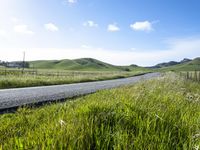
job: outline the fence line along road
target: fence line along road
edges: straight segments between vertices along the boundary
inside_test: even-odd
[[[160,75],[160,73],[149,73],[144,75],[126,78],[102,81],[91,82],[81,83],[70,84],[60,85],[47,86],[33,87],[22,88],[8,89],[0,90],[0,110],[4,110],[6,109],[18,107],[24,105],[31,104],[35,104],[44,102],[53,101],[69,98],[76,97],[74,96],[79,96],[92,93],[102,89],[108,89],[117,87],[121,86],[135,83],[142,80],[145,80],[157,77],[161,76]]]

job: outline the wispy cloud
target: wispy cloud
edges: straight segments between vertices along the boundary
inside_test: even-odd
[[[117,25],[116,23],[112,23],[114,24],[109,24],[107,28],[108,31],[113,32],[119,31],[120,29]]]
[[[177,61],[186,58],[191,58],[200,57],[200,37],[193,38],[171,39],[166,42],[168,49],[163,49],[147,50],[135,48],[133,51],[129,50],[125,51],[117,50],[94,48],[96,47],[88,48],[91,47],[87,45],[83,45],[79,48],[75,49],[68,48],[64,49],[40,48],[29,48],[26,53],[27,53],[27,60],[53,59],[73,59],[77,58],[90,57],[98,59],[112,64],[119,65],[126,65],[135,64],[143,66],[149,66],[154,65],[158,63],[165,62],[173,60]],[[9,49],[1,48],[0,51],[2,60],[20,60],[22,57],[16,58],[18,55],[23,50],[20,48]]]
[[[82,46],[81,44],[81,48],[88,49],[92,47],[89,45],[83,44]]]
[[[67,1],[69,4],[73,4],[77,2],[77,0],[67,0]]]
[[[73,5],[77,3],[77,0],[63,0],[62,3],[64,5],[72,6]]]
[[[78,2],[77,1],[77,0],[63,0],[62,3],[64,5],[72,5]]]
[[[135,51],[137,49],[133,47],[129,49],[132,51]]]
[[[12,17],[10,18],[11,22],[15,23],[19,22],[19,19],[16,17]]]
[[[6,37],[7,35],[6,31],[2,29],[0,29],[0,37]]]
[[[83,23],[83,26],[88,27],[98,27],[98,24],[91,20],[89,20]]]
[[[49,23],[44,25],[45,29],[49,31],[54,32],[58,31],[59,29],[56,25],[52,23]]]
[[[14,32],[21,34],[34,35],[35,34],[32,30],[28,29],[28,26],[24,24],[20,24],[22,25],[15,25],[14,28]]]
[[[147,31],[148,32],[153,30],[152,23],[148,21],[142,21],[140,22],[136,22],[130,25],[131,29],[135,30],[136,31]]]

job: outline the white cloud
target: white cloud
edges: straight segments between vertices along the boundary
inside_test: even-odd
[[[83,26],[85,26],[88,27],[86,26],[91,27],[98,27],[98,24],[91,20],[89,20],[85,22],[84,21]]]
[[[6,31],[1,29],[0,30],[0,36],[2,37],[6,37],[7,35]]]
[[[116,23],[112,23],[114,24],[109,24],[107,28],[108,31],[113,32],[119,31],[120,29],[117,25]]]
[[[81,48],[83,48],[87,49],[92,48],[90,47],[92,46],[83,44],[82,46],[81,44]]]
[[[119,50],[115,50],[95,48],[87,48],[82,47],[77,49],[65,48],[67,49],[47,48],[28,48],[26,51],[26,60],[55,59],[73,59],[77,58],[90,57],[98,59],[112,64],[119,65],[126,65],[135,64],[145,66],[149,66],[154,65],[158,63],[165,62],[173,60],[178,61],[182,60],[184,58],[191,58],[200,57],[200,38],[185,38],[183,39],[174,39],[167,42],[169,48],[165,49],[145,50],[137,49],[133,51],[129,50],[125,51]],[[21,60],[21,57],[23,49],[19,48],[15,48],[11,49],[0,48],[1,60]],[[87,47],[89,45],[84,46]]]
[[[44,25],[45,29],[49,31],[54,32],[58,31],[59,29],[56,25],[52,23],[49,23]]]
[[[67,0],[68,3],[72,4],[77,2],[77,0]]]
[[[132,46],[131,50],[134,51],[137,49],[133,47]]]
[[[19,19],[15,17],[12,17],[10,18],[11,22],[16,23],[20,22],[19,21]]]
[[[130,25],[131,28],[136,31],[148,31],[148,32],[153,30],[152,23],[148,21],[145,21],[141,22],[136,22]]]
[[[14,30],[16,33],[23,34],[31,35],[36,34],[34,32],[28,29],[27,25],[23,24],[19,25],[15,25],[14,27]]]
[[[77,0],[63,0],[62,3],[63,5],[67,5],[70,6],[75,4],[76,2],[77,4]]]

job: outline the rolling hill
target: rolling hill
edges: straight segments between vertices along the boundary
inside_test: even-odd
[[[67,59],[61,60],[46,60],[30,61],[29,63],[31,68],[34,67],[34,68],[43,69],[58,69],[71,70],[75,70],[92,71],[100,70],[103,71],[130,71],[137,68],[138,69],[142,69],[147,70],[146,68],[142,68],[135,65],[125,66],[117,66],[106,63],[92,58],[80,58],[82,59],[77,59],[71,60]]]
[[[179,62],[173,61],[166,62],[157,64],[157,65],[150,67],[151,68],[158,68],[169,67],[174,65],[183,64],[187,62],[190,62],[191,60],[192,59],[185,58]]]
[[[44,69],[54,69],[67,70],[86,71],[171,71],[169,70],[178,71],[189,71],[200,70],[200,57],[198,57],[194,59],[193,60],[185,58],[179,62],[173,61],[161,63],[151,67],[141,67],[133,64],[128,66],[117,66],[107,63],[91,58],[84,58],[69,60],[71,59],[55,60],[45,60],[29,61],[29,67],[31,68]]]
[[[196,58],[192,60],[187,59],[187,60],[185,59],[177,63],[178,64],[169,65],[165,67],[161,67],[159,70],[167,71],[171,70],[176,71],[193,71],[195,70],[200,71],[200,57],[199,57],[197,58]]]

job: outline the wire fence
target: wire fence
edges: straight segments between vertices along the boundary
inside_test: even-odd
[[[35,70],[25,70],[17,69],[13,69],[3,68],[5,69],[0,69],[0,76],[8,76],[12,75],[16,76],[27,75],[37,75],[37,72],[39,71]]]
[[[200,71],[191,71],[189,72],[180,72],[180,76],[183,77],[188,80],[192,80],[195,81],[200,82]]]
[[[27,69],[23,70],[19,69],[1,68],[0,71],[0,76],[32,76],[38,76],[61,77],[67,77],[80,76],[78,75],[85,76],[107,76],[116,74],[117,75],[121,74],[125,74],[124,72],[116,71],[104,71],[106,72],[98,71],[71,71],[53,70],[47,70],[31,69]],[[127,72],[126,74],[128,74]]]

